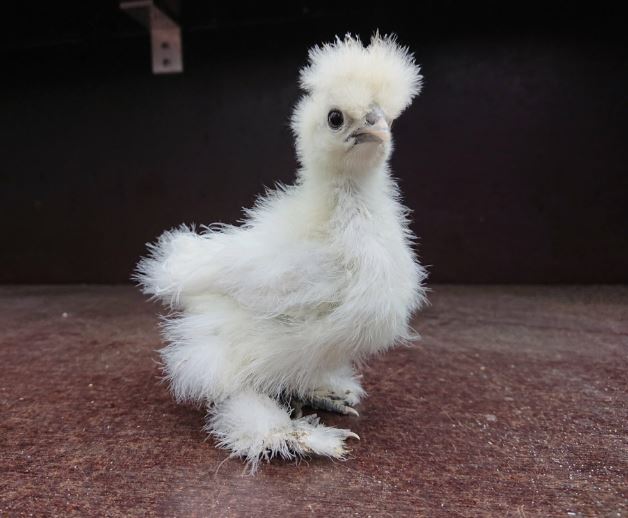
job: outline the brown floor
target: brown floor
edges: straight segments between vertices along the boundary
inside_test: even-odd
[[[434,287],[431,306],[416,319],[424,341],[412,348],[401,348],[371,362],[364,375],[370,395],[360,407],[361,418],[324,415],[325,422],[353,429],[362,437],[345,463],[316,459],[298,464],[277,462],[263,466],[255,477],[246,474],[240,461],[230,459],[202,433],[203,412],[175,405],[159,378],[154,350],[159,344],[155,314],[158,308],[129,287],[6,287],[0,289],[0,516],[42,515],[293,516],[334,513],[339,516],[628,516],[628,287]]]

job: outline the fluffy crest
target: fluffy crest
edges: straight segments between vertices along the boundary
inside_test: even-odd
[[[311,95],[326,95],[339,102],[348,101],[352,104],[361,104],[365,102],[376,102],[394,120],[411,102],[421,89],[421,81],[420,68],[415,62],[413,54],[407,48],[398,44],[394,35],[381,36],[377,31],[372,37],[369,45],[365,47],[357,36],[347,34],[344,39],[337,37],[334,42],[311,48],[309,52],[309,63],[300,71],[300,83],[302,88]]]

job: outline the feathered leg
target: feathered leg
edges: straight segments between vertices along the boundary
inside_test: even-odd
[[[342,459],[346,453],[345,440],[350,437],[360,438],[350,430],[328,427],[319,423],[319,419],[314,415],[294,419],[290,419],[290,410],[268,396],[250,391],[234,395],[217,405],[212,411],[207,423],[206,430],[217,439],[219,446],[231,450],[233,456],[238,456],[247,460],[253,473],[257,468],[260,460],[269,460],[274,457],[289,459],[314,455],[319,455]]]

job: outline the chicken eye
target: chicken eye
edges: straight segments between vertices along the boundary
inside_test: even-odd
[[[328,123],[331,129],[336,130],[340,129],[344,122],[344,118],[342,113],[338,110],[334,109],[328,113]]]

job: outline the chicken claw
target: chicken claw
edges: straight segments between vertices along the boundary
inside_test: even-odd
[[[334,395],[327,396],[316,396],[305,402],[313,408],[352,416],[359,417],[359,413],[344,400]]]
[[[308,397],[302,400],[293,399],[291,404],[293,408],[293,418],[299,418],[303,415],[302,406],[308,406],[312,408],[352,416],[359,417],[359,412],[353,406],[356,399],[349,390],[345,391],[345,395],[343,396],[332,390],[317,390]]]

